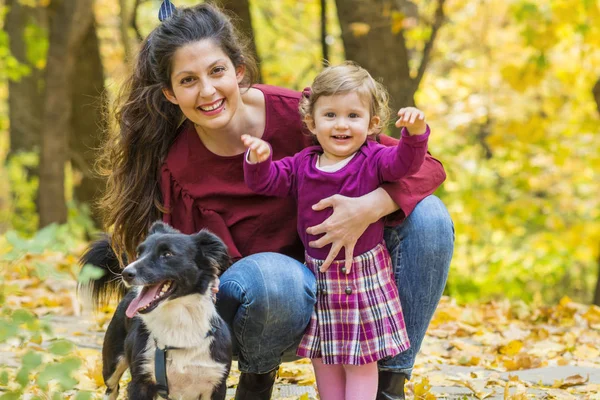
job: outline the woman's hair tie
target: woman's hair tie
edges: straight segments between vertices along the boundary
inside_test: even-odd
[[[308,100],[311,94],[311,90],[312,91],[310,87],[305,87],[302,92],[302,96]]]
[[[171,0],[163,0],[160,8],[159,11],[158,17],[161,22],[168,18],[174,13],[176,8],[175,7],[170,1]]]

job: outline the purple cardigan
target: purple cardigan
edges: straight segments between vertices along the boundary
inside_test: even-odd
[[[332,208],[313,212],[312,206],[327,197],[337,194],[349,197],[358,197],[374,191],[384,182],[396,181],[417,172],[424,160],[427,149],[427,143],[430,131],[429,126],[423,135],[409,136],[404,128],[401,139],[396,147],[387,147],[372,140],[367,140],[350,162],[335,173],[317,170],[316,164],[322,151],[320,146],[311,146],[291,157],[287,157],[273,162],[271,156],[265,162],[253,164],[244,161],[244,179],[249,188],[259,194],[281,197],[292,196],[297,199],[298,217],[297,231],[307,252],[312,258],[325,259],[329,253],[331,244],[319,249],[309,247],[308,243],[320,237],[306,233],[307,228],[321,223],[333,213]],[[374,248],[383,239],[384,219],[370,225],[358,241],[354,249],[354,257]],[[340,252],[336,258],[338,260],[346,258],[344,252]]]

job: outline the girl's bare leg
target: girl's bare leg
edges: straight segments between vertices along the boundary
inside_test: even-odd
[[[311,360],[314,368],[318,391],[321,400],[345,400],[346,381],[345,376],[344,365],[338,364],[332,365],[324,364],[320,358]],[[367,400],[366,398],[362,400]]]
[[[365,365],[343,365],[345,372],[346,383],[345,392],[346,393],[345,400],[375,400],[376,398],[378,381],[378,371],[377,362],[373,362]]]

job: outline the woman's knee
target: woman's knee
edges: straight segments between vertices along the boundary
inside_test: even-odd
[[[241,259],[222,275],[217,305],[222,316],[228,323],[232,329],[234,337],[234,352],[238,357],[240,369],[245,371],[259,373],[270,371],[280,363],[282,354],[300,339],[307,325],[315,303],[315,279],[311,272],[302,264],[288,257],[273,253],[261,253]]]
[[[398,233],[401,239],[409,236],[414,237],[426,246],[429,250],[437,252],[443,252],[452,251],[454,244],[454,228],[452,220],[447,209],[443,203],[438,197],[431,195],[422,200],[408,217],[398,228]]]
[[[250,317],[267,324],[278,324],[293,318],[309,316],[315,301],[315,278],[304,265],[295,260],[283,255],[275,253],[259,253],[244,258],[231,266],[221,277],[219,293],[219,300],[234,299],[245,308]]]

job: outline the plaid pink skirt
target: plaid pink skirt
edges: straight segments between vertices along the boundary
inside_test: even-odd
[[[354,258],[350,274],[346,275],[341,269],[346,265],[344,260],[334,261],[326,272],[319,272],[319,268],[323,261],[306,256],[307,267],[315,274],[317,282],[317,302],[306,331],[297,351],[299,357],[322,358],[324,364],[345,364],[362,365],[396,355],[410,347],[397,288],[394,279],[390,256],[383,242],[373,249]]]

